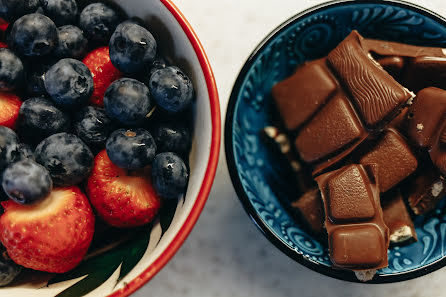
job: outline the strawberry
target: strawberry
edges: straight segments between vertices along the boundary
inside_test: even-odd
[[[161,201],[153,188],[150,176],[145,170],[138,172],[131,172],[120,168],[113,164],[109,158],[105,150],[102,150],[95,158],[95,164],[91,174],[88,180],[87,193],[93,206],[101,218],[110,225],[117,227],[131,227],[140,226],[151,222],[158,212],[161,206]]]
[[[18,264],[28,268],[55,273],[63,273],[75,268],[86,254],[93,237],[95,217],[87,198],[78,187],[71,187],[54,189],[49,196],[36,204],[30,205],[20,205],[11,200],[1,203],[5,211],[0,218],[0,240],[6,248],[11,259]]]
[[[16,122],[22,102],[19,97],[11,93],[0,92],[0,125],[8,127],[14,130]]]
[[[92,95],[90,99],[90,103],[97,106],[103,107],[104,105],[103,100],[104,94],[110,84],[114,81],[122,77],[122,73],[111,63],[109,53],[109,47],[107,46],[105,47],[101,47],[94,50],[87,54],[83,61],[85,65],[89,68],[93,77],[94,85],[94,90]]]

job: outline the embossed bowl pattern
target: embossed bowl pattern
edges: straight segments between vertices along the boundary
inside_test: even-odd
[[[254,51],[245,64],[238,77],[232,92],[227,111],[225,134],[225,141],[227,161],[233,184],[242,203],[249,215],[271,242],[296,261],[318,272],[340,279],[351,281],[358,281],[352,272],[331,269],[327,246],[306,232],[304,228],[295,221],[287,210],[286,202],[295,199],[294,185],[274,155],[269,152],[259,137],[259,132],[263,127],[272,123],[271,88],[275,83],[291,75],[298,64],[324,56],[349,34],[351,30],[356,29],[365,37],[402,42],[419,45],[446,47],[446,20],[432,12],[409,3],[396,1],[372,1],[338,1],[326,3],[298,14],[275,29]],[[389,249],[389,267],[379,270],[372,283],[396,282],[413,278],[429,273],[446,265],[446,212],[443,201],[434,211],[425,216],[416,217],[415,223],[419,241],[406,246]]]

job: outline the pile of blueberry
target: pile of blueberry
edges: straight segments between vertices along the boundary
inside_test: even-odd
[[[194,89],[191,81],[181,69],[170,64],[157,49],[157,41],[141,20],[126,20],[118,9],[103,3],[91,3],[84,6],[74,0],[0,0],[0,17],[10,23],[3,35],[0,48],[0,154],[1,200],[11,199],[20,204],[34,204],[48,196],[54,187],[83,186],[94,166],[94,156],[105,149],[110,160],[118,167],[130,171],[150,168],[153,187],[159,196],[166,199],[176,199],[185,193],[188,180],[187,160],[191,146],[191,130],[190,121]],[[0,257],[0,285],[5,285],[12,280],[11,275],[21,270],[6,257]]]

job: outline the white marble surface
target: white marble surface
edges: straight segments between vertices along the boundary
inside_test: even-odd
[[[276,248],[267,240],[250,220],[243,209],[233,189],[227,170],[223,147],[215,182],[207,204],[196,226],[183,246],[176,255],[154,279],[133,296],[138,297],[170,297],[174,296],[191,297],[248,297],[286,297],[291,296],[308,297],[312,296],[355,297],[388,296],[397,297],[446,296],[446,291],[443,287],[446,276],[446,268],[418,279],[390,285],[368,285],[354,284],[331,279],[313,272],[290,259]],[[230,92],[237,75],[247,57],[264,36],[286,19],[303,10],[322,2],[318,0],[173,0],[195,29],[207,52],[218,83],[223,121]],[[411,1],[432,10],[441,15],[446,16],[446,0],[413,0]]]

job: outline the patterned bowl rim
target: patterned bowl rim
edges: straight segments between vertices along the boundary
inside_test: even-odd
[[[174,238],[158,258],[141,273],[121,289],[112,293],[107,297],[125,297],[129,296],[139,289],[155,276],[167,263],[175,254],[187,238],[198,219],[205,205],[213,183],[218,163],[220,149],[221,135],[221,119],[219,99],[216,82],[211,66],[203,47],[192,27],[182,13],[172,2],[172,0],[160,0],[161,3],[169,10],[183,30],[193,47],[198,59],[205,78],[210,104],[210,110],[212,129],[209,157],[206,169],[206,173],[203,180],[197,197],[187,218],[176,234]]]
[[[284,253],[297,262],[314,271],[330,277],[346,281],[362,283],[351,272],[335,269],[310,261],[283,242],[261,218],[254,208],[245,192],[239,177],[234,155],[233,144],[233,126],[234,112],[238,99],[242,85],[248,72],[257,58],[269,44],[277,36],[294,24],[311,14],[319,12],[329,8],[341,6],[348,4],[388,4],[408,9],[415,11],[432,19],[446,27],[446,19],[436,13],[429,10],[418,5],[399,0],[336,0],[320,4],[305,10],[293,16],[281,24],[265,37],[253,51],[246,61],[238,75],[232,90],[228,104],[226,114],[224,135],[226,159],[232,183],[239,198],[245,210],[251,219],[260,230],[267,238],[271,242]],[[441,268],[446,265],[446,256],[440,259],[417,269],[401,273],[394,274],[376,275],[374,279],[366,284],[392,283],[409,280],[428,274]]]

